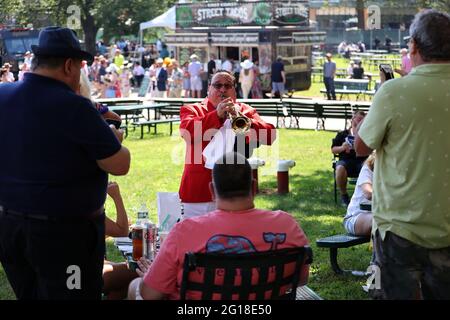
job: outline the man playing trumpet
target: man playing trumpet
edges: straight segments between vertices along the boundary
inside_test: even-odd
[[[225,138],[223,153],[230,149],[243,155],[247,158],[251,156],[253,149],[261,144],[271,145],[276,138],[276,131],[273,125],[264,121],[259,115],[255,109],[245,104],[236,102],[235,79],[232,74],[224,70],[219,70],[213,75],[208,91],[208,97],[199,103],[182,106],[180,112],[181,123],[180,128],[180,134],[186,142],[186,153],[184,170],[179,191],[180,198],[183,204],[185,219],[215,210],[215,205],[209,190],[209,185],[211,181],[211,170],[205,167],[205,159],[203,155],[204,150],[218,132],[226,132],[227,138],[232,130],[234,139],[230,140]]]

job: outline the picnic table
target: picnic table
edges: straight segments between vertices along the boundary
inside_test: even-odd
[[[125,105],[115,105],[108,108],[116,113],[121,116],[124,115],[125,119],[126,126],[128,123],[128,115],[129,117],[131,114],[133,121],[137,116],[141,115],[143,110],[147,110],[147,120],[151,120],[151,110],[155,110],[155,119],[157,118],[157,114],[160,109],[170,105],[167,103],[154,103],[147,105],[143,104]]]
[[[357,101],[360,96],[364,96],[369,89],[370,80],[366,79],[334,79],[335,89],[335,93],[340,95],[340,99],[341,101],[344,95],[348,96],[347,97],[351,94],[357,95],[356,96]],[[326,95],[326,89],[319,90]]]
[[[367,53],[380,54],[386,54],[389,52],[386,50],[366,50]]]
[[[96,102],[104,104],[108,106],[108,107],[112,106],[121,105],[131,105],[142,104],[144,100],[140,98],[98,98],[100,99],[95,99]]]
[[[388,64],[390,64],[395,68],[399,65],[401,64],[401,59],[391,58],[385,58],[376,57],[368,59],[369,67],[369,68],[373,67],[377,68],[378,65],[383,63]]]

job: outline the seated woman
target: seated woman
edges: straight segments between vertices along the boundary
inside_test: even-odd
[[[356,187],[347,210],[347,212],[343,222],[345,228],[348,233],[360,236],[370,236],[372,225],[372,215],[371,211],[363,210],[361,208],[361,204],[366,204],[371,203],[372,197],[372,190],[373,172],[375,157],[375,152],[368,157],[363,166],[358,177]]]
[[[363,79],[364,77],[364,68],[362,66],[362,62],[360,61],[358,61],[354,67],[353,69],[353,73],[352,78],[355,79]]]

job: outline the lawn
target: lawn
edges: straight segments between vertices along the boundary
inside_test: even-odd
[[[300,224],[310,241],[314,254],[314,262],[311,267],[309,282],[309,286],[325,299],[369,299],[360,287],[365,283],[365,279],[348,276],[335,276],[330,267],[328,250],[315,247],[315,240],[321,237],[343,232],[342,219],[345,213],[344,209],[334,204],[330,144],[335,132],[286,129],[280,129],[276,145],[272,148],[262,147],[259,156],[267,161],[265,172],[260,171],[259,185],[263,193],[256,198],[257,207],[268,209],[281,209],[291,213]],[[156,191],[177,191],[182,172],[184,144],[177,134],[172,137],[168,135],[168,127],[161,126],[159,135],[146,135],[143,140],[139,139],[139,133],[131,131],[124,143],[132,152],[132,162],[129,174],[124,177],[110,177],[119,183],[128,213],[133,222],[136,218],[136,213],[141,203],[145,202],[150,212],[151,219],[156,221]],[[365,270],[370,260],[370,252],[367,244],[339,251],[339,260],[342,267]],[[290,170],[290,194],[282,196],[276,195],[276,172],[268,169],[276,163],[276,158],[296,160],[296,166]],[[0,299],[15,299],[3,270],[0,266]],[[112,244],[112,240],[108,238],[108,258],[119,261],[121,257]],[[109,198],[106,204],[108,217],[115,218],[112,202]]]

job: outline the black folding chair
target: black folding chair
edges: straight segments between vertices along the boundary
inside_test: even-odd
[[[266,299],[266,294],[270,293],[270,299],[284,299],[295,300],[297,285],[305,279],[300,279],[302,265],[312,263],[312,251],[310,247],[301,247],[267,251],[254,253],[234,254],[206,253],[195,253],[189,252],[185,254],[183,273],[180,295],[180,300],[186,300],[187,292],[199,292],[202,300],[218,299],[223,300],[247,300],[253,297],[258,300]],[[197,276],[202,275],[200,282],[191,279],[194,272]],[[285,266],[291,264],[293,272],[285,273]],[[237,278],[241,280],[236,282]]]

